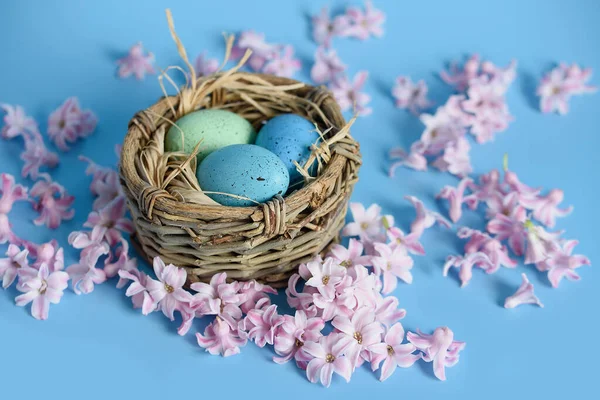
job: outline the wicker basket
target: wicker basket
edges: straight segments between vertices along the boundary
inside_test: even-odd
[[[148,260],[160,255],[164,262],[186,268],[188,275],[188,284],[199,281],[207,281],[216,273],[227,272],[229,278],[239,280],[255,279],[276,287],[283,286],[298,265],[321,253],[336,240],[344,223],[347,206],[361,161],[358,143],[350,136],[349,128],[330,92],[322,87],[314,87],[289,79],[267,75],[237,72],[244,60],[230,71],[192,80],[177,96],[164,97],[149,109],[139,112],[131,121],[122,149],[120,168],[121,181],[136,230],[132,238],[135,248]],[[192,111],[205,108],[227,109],[244,117],[258,129],[262,122],[282,113],[296,113],[314,122],[322,134],[322,140],[313,146],[311,157],[303,167],[305,173],[313,162],[318,162],[317,178],[306,177],[306,185],[283,198],[279,196],[264,204],[250,207],[228,207],[205,202],[195,177],[195,156],[164,152],[164,132],[179,118]],[[174,34],[183,58],[189,66],[185,52]]]

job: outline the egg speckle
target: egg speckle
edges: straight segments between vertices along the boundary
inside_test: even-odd
[[[198,142],[202,140],[197,157],[198,162],[202,161],[207,155],[220,148],[234,144],[245,144],[254,142],[256,134],[250,123],[240,116],[230,111],[217,109],[206,109],[192,112],[175,121],[177,126],[172,126],[168,131],[165,138],[165,151],[183,151],[190,154]]]
[[[290,182],[292,185],[302,180],[302,176],[298,171],[293,161],[297,161],[303,167],[311,153],[311,145],[317,142],[319,135],[316,131],[314,124],[301,116],[294,114],[283,114],[270,119],[260,130],[256,139],[256,145],[263,147],[271,151],[283,160],[290,176]],[[311,168],[308,173],[314,173]]]
[[[197,171],[197,176],[201,189],[206,192],[209,197],[221,204],[227,206],[250,206],[266,202],[278,194],[282,195],[287,191],[289,184],[289,173],[283,161],[269,150],[255,145],[247,144],[238,144],[224,147],[208,155],[202,162]],[[239,196],[249,199],[241,199],[233,196]],[[228,193],[224,194],[209,193],[211,192]]]

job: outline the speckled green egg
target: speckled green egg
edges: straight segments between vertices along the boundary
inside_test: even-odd
[[[198,142],[202,140],[197,158],[199,163],[208,155],[214,151],[229,145],[254,143],[256,133],[249,121],[234,113],[226,110],[214,109],[207,109],[193,112],[186,115],[176,121],[177,127],[173,126],[168,130],[165,139],[165,151],[183,151],[190,154]]]
[[[285,194],[289,185],[289,174],[284,162],[276,155],[265,148],[250,144],[239,144],[228,146],[215,151],[208,155],[202,162],[197,170],[197,177],[201,188],[207,195],[220,204],[227,206],[250,206],[265,202],[277,195]],[[214,192],[225,193],[243,197],[251,200],[237,198],[223,194],[207,193]]]

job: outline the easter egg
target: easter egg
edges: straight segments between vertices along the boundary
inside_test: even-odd
[[[207,155],[220,148],[234,144],[241,144],[254,143],[256,132],[248,121],[235,113],[226,110],[214,109],[206,109],[189,113],[176,121],[176,126],[172,126],[168,131],[165,138],[165,151],[183,151],[189,154],[200,141],[202,141],[197,156],[198,163],[202,161]]]
[[[197,177],[201,188],[207,195],[220,204],[227,206],[250,206],[266,202],[278,194],[283,195],[287,191],[289,184],[289,176],[287,168],[281,159],[265,148],[249,144],[237,144],[221,148],[213,152],[204,158],[197,171]],[[239,196],[244,198],[236,198],[227,194]],[[210,192],[217,192],[226,194],[215,194]]]
[[[311,145],[317,142],[320,136],[316,131],[314,124],[299,115],[293,114],[283,114],[270,119],[260,130],[257,136],[255,144],[271,151],[282,159],[289,173],[291,185],[302,180],[302,176],[298,171],[294,163],[294,160],[303,167],[311,153]],[[309,169],[309,173],[315,173]]]

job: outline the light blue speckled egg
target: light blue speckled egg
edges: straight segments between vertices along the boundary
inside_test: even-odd
[[[292,185],[302,180],[302,176],[297,170],[294,161],[297,161],[302,167],[308,159],[311,153],[310,146],[318,140],[319,136],[315,129],[314,124],[299,115],[293,114],[283,114],[270,119],[260,130],[257,136],[255,144],[271,151],[283,160],[290,176],[290,184]],[[315,172],[309,170],[310,174]]]
[[[224,206],[249,206],[256,205],[256,202],[263,203],[271,199],[278,194],[282,195],[286,193],[289,185],[289,176],[288,171],[283,161],[273,153],[265,148],[249,144],[237,144],[224,147],[213,152],[204,158],[197,171],[197,177],[202,190],[208,192],[217,192],[226,193],[251,199],[255,201],[237,198],[221,194],[206,194],[213,199]]]

